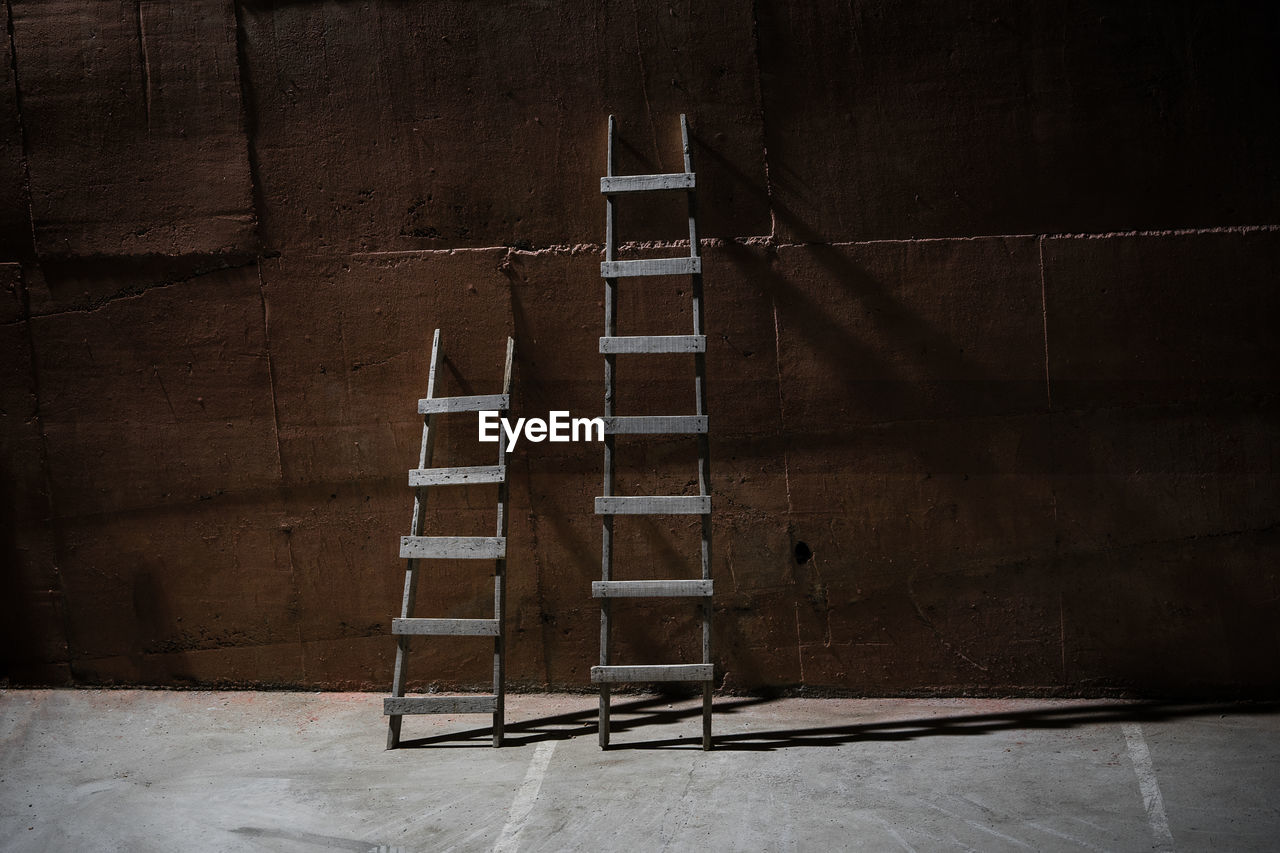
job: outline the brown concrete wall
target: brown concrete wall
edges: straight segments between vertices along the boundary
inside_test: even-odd
[[[0,490],[4,667],[13,683],[387,687],[403,572],[396,551],[412,510],[404,472],[414,465],[432,329],[445,338],[444,393],[495,390],[506,334],[516,337],[516,414],[601,412],[601,255],[606,115],[618,115],[622,172],[679,169],[678,114],[690,114],[704,238],[715,538],[717,670],[729,690],[793,687],[859,692],[1274,693],[1280,685],[1280,494],[1277,489],[1280,238],[1280,12],[1264,3],[732,3],[678,5],[222,0],[8,0],[0,70]],[[586,688],[597,645],[599,445],[521,445],[511,459],[509,680],[520,687]],[[619,577],[691,576],[698,524],[677,517],[618,520]],[[698,634],[691,604],[628,602],[618,608],[620,661],[692,661]],[[689,360],[665,356],[620,360],[620,413],[679,413],[692,409]],[[621,489],[681,494],[694,476],[692,442],[619,439]],[[462,561],[431,566],[420,587],[421,615],[484,615],[489,573]],[[686,283],[623,283],[621,333],[687,332]],[[462,639],[418,643],[413,685],[476,686],[486,679],[486,642]],[[428,531],[483,535],[493,522],[490,487],[435,491]],[[682,238],[680,203],[622,202],[620,235],[639,242]],[[492,453],[463,416],[441,432],[440,464],[481,464]]]

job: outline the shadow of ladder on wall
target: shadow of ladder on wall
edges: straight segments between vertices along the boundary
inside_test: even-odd
[[[602,516],[602,580],[592,584],[593,596],[601,600],[600,665],[591,669],[591,680],[600,685],[599,736],[601,748],[610,746],[610,684],[624,682],[686,681],[703,683],[703,749],[710,749],[714,668],[711,659],[712,580],[711,575],[711,508],[705,378],[706,339],[703,327],[701,261],[696,220],[695,176],[692,165],[686,116],[680,115],[684,173],[614,176],[615,119],[608,117],[607,175],[600,182],[606,201],[606,242],[601,274],[605,282],[605,335],[600,338],[600,352],[605,356],[605,424],[603,496],[595,499],[595,513]],[[611,665],[611,600],[617,598],[701,598],[702,632],[702,662],[698,664]],[[612,580],[614,515],[673,515],[701,515],[701,580]],[[699,496],[618,496],[614,495],[615,436],[619,434],[691,434],[697,437]],[[615,359],[620,354],[690,353],[694,355],[695,415],[615,417]],[[689,257],[618,261],[614,214],[615,197],[623,194],[684,191],[688,200]],[[617,291],[619,278],[688,275],[691,279],[693,335],[617,337]]]
[[[439,416],[447,414],[496,410],[503,417],[509,412],[514,341],[508,337],[502,394],[438,398],[434,393],[441,356],[439,328],[433,338],[427,396],[418,403],[418,414],[425,415],[417,469],[409,471],[409,485],[416,490],[410,535],[401,538],[400,557],[408,560],[400,619],[392,619],[392,634],[398,638],[391,698],[384,699],[384,714],[389,717],[387,749],[399,747],[403,714],[430,714],[493,713],[493,746],[502,745],[504,716],[505,636],[504,626],[507,513],[507,473],[504,442],[498,441],[498,465],[491,466],[430,468]],[[494,637],[493,690],[492,695],[405,696],[407,661],[411,637],[420,636],[481,636]],[[494,559],[494,617],[485,619],[413,618],[420,559]],[[427,487],[489,483],[498,485],[496,537],[423,536]]]

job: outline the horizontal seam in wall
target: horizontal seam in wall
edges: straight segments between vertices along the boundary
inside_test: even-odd
[[[835,248],[884,245],[962,242],[1009,239],[1096,240],[1131,237],[1164,237],[1267,233],[1280,232],[1280,225],[1242,225],[1184,229],[1123,231],[1090,233],[1008,234],[886,239],[861,241],[797,242],[778,242],[766,234],[728,239],[710,238],[700,240],[700,245],[709,248],[721,247],[731,243],[743,246],[760,246],[773,250],[823,246]],[[550,245],[534,249],[519,249],[508,246],[323,253],[311,253],[293,256],[302,260],[353,258],[367,260],[424,258],[469,253],[503,252],[523,256],[603,254],[603,244],[587,243],[569,245]],[[273,258],[259,257],[242,263],[218,267],[178,279],[144,285],[104,297],[86,305],[79,305],[55,311],[37,313],[0,323],[0,327],[16,326],[31,319],[57,316],[70,313],[90,313],[117,301],[138,297],[149,291],[186,283],[204,276],[247,267]],[[689,245],[687,240],[623,243],[619,251],[684,248]]]
[[[1020,233],[850,240],[784,242],[767,235],[754,235],[729,238],[704,238],[699,241],[701,247],[714,248],[732,244],[743,246],[762,246],[775,249],[820,246],[838,247],[951,242],[969,242],[1008,239],[1030,239],[1097,240],[1128,237],[1157,237],[1263,233],[1280,231],[1280,224],[1256,224],[1177,229],[1098,232]],[[302,259],[317,259],[350,257],[360,259],[383,259],[446,256],[462,253],[506,252],[515,255],[535,256],[544,255],[569,255],[602,253],[604,248],[602,243],[579,243],[575,244],[551,244],[527,249],[501,245],[491,246],[344,252],[308,253],[291,256]],[[651,249],[685,248],[689,245],[688,240],[638,241],[619,244],[619,251]]]

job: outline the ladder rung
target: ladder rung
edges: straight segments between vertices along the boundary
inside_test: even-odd
[[[453,619],[431,618],[394,618],[392,622],[392,635],[441,635],[464,636],[497,636],[499,632],[499,624],[497,619]]]
[[[505,557],[506,543],[505,537],[426,537],[403,536],[401,540],[400,557],[407,559],[438,558],[469,559],[501,559]]]
[[[713,595],[713,580],[643,580],[641,581],[592,581],[592,595],[596,598],[636,598],[659,597],[707,597]]]
[[[488,466],[415,469],[409,471],[409,486],[416,487],[462,484],[487,483],[499,483],[505,480],[505,465]]]
[[[611,194],[633,192],[676,190],[690,190],[695,188],[696,180],[694,173],[682,173],[643,175],[635,175],[604,177],[600,179],[601,194]]]
[[[496,709],[496,695],[475,695],[469,696],[390,697],[384,699],[384,715],[413,714],[469,713],[493,713]]]
[[[593,683],[610,682],[690,681],[711,681],[714,676],[714,668],[712,664],[688,664],[682,665],[616,666],[592,666],[591,671],[591,679]]]
[[[604,418],[604,434],[687,434],[706,433],[708,429],[708,416],[686,415],[684,416],[646,416],[608,417]]]
[[[599,353],[606,354],[642,353],[649,354],[672,353],[701,353],[706,351],[705,335],[684,335],[682,336],[649,336],[601,337],[599,341]]]
[[[640,276],[689,275],[701,273],[701,257],[676,257],[674,258],[662,258],[601,262],[601,276],[605,278],[614,278]]]
[[[711,496],[608,496],[595,498],[595,513],[599,515],[680,515],[705,514],[711,512]]]
[[[504,394],[490,395],[447,397],[420,399],[418,403],[418,414],[433,414],[495,410],[504,411],[509,408],[509,394]]]

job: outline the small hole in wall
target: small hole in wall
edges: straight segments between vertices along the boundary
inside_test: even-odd
[[[794,554],[797,564],[802,565],[810,561],[813,555],[811,548],[805,541],[798,541],[794,548]]]

